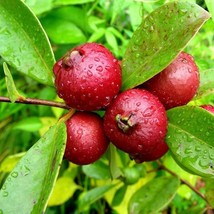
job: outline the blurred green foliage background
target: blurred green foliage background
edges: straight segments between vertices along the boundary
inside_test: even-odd
[[[50,40],[55,56],[56,60],[63,56],[68,50],[77,45],[87,42],[95,42],[102,43],[111,50],[118,59],[123,59],[124,54],[128,43],[134,31],[141,22],[144,17],[157,8],[170,0],[68,0],[24,0],[40,21]],[[6,176],[22,156],[45,132],[66,110],[51,107],[15,104],[0,103],[0,187]],[[106,164],[106,156],[103,160],[93,166],[79,167],[69,164],[64,160],[55,191],[55,197],[51,198],[47,212],[49,214],[62,213],[78,213],[77,208],[79,194],[94,186],[100,186],[105,183],[105,179],[110,177]],[[193,55],[200,70],[206,70],[214,67],[214,26],[213,19],[209,19],[203,26],[197,35],[193,38],[185,49],[185,51]],[[56,95],[55,88],[42,85],[26,76],[24,76],[11,68],[13,77],[17,88],[22,94],[27,94],[28,97],[60,101]],[[191,213],[190,210],[194,213],[202,213],[205,206],[204,202],[200,200],[195,193],[182,187],[170,205],[168,209],[173,213]],[[102,199],[88,207],[84,213],[125,213],[121,205],[118,209],[113,209],[113,206],[108,203],[111,199]],[[7,92],[2,65],[4,60],[0,59],[0,96],[7,96]],[[188,0],[198,4],[213,14],[213,6],[212,1],[194,0]],[[126,155],[121,154],[122,166],[133,166]],[[197,178],[182,171],[184,177],[191,182],[196,183]],[[170,158],[165,160],[174,167],[173,162]],[[141,167],[142,177],[145,172],[144,166]],[[153,165],[146,166],[152,170]],[[133,186],[130,191],[135,191]],[[107,195],[106,198],[112,198]]]

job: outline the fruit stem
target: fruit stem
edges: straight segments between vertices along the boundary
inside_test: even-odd
[[[56,107],[66,109],[68,109],[69,111],[70,107],[65,104],[65,103],[53,101],[45,100],[30,98],[23,98],[25,99],[21,98],[23,99],[17,99],[15,102],[15,103],[26,104],[40,105]],[[10,99],[7,97],[0,96],[0,102],[5,102],[12,103]]]
[[[115,119],[116,119],[117,124],[120,129],[125,133],[136,124],[134,123],[130,120],[131,118],[134,114],[132,113],[128,116],[122,116],[121,114],[117,114]]]
[[[158,160],[157,163],[160,169],[161,169],[167,172],[173,176],[178,178],[181,182],[182,183],[189,187],[192,190],[199,196],[207,203],[207,205],[211,206],[208,201],[202,193],[193,186],[187,181],[177,175],[177,174],[166,167]]]

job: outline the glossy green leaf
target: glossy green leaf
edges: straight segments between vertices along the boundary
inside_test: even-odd
[[[100,179],[109,179],[111,177],[110,174],[108,166],[100,160],[97,161],[92,164],[86,165],[82,167],[83,172],[89,177],[91,178]]]
[[[141,84],[155,75],[165,68],[179,53],[187,44],[189,41],[196,33],[202,25],[209,17],[209,13],[196,4],[194,4],[182,1],[176,1],[165,4],[154,11],[144,19],[142,23],[134,33],[130,41],[125,54],[122,65],[123,73],[123,83],[122,88],[123,90],[134,87]]]
[[[43,18],[42,24],[48,35],[53,42],[57,44],[61,44],[78,43],[82,43],[86,41],[86,38],[82,31],[74,24],[71,22],[67,20],[58,18],[59,17],[51,17],[51,16],[44,19]]]
[[[55,126],[51,127],[47,133],[32,147],[27,152],[25,156],[21,159],[13,170],[7,178],[0,191],[0,210],[4,213],[17,213],[17,211],[21,211],[21,213],[30,213],[34,214],[43,213],[45,210],[49,196],[52,190],[58,174],[60,165],[63,157],[65,147],[66,137],[66,125],[62,122],[58,122]]]
[[[48,202],[48,206],[56,206],[60,205],[64,203],[70,198],[73,196],[74,192],[78,189],[80,189],[80,187],[76,184],[72,178],[68,177],[61,177],[57,180],[50,198]]]
[[[24,97],[23,96],[19,94],[18,90],[17,90],[10,71],[6,63],[3,63],[3,67],[5,75],[6,84],[9,97],[12,103],[13,103],[18,99],[24,99]]]
[[[117,206],[124,200],[127,188],[127,185],[125,185],[121,186],[115,193],[112,201],[112,206]]]
[[[106,193],[114,187],[115,187],[115,184],[109,184],[105,185],[98,187],[95,188],[83,193],[80,198],[78,202],[79,210],[83,210],[86,207],[93,203],[97,200],[103,197],[105,193]]]
[[[210,13],[213,20],[214,22],[214,7],[213,0],[205,0],[206,5]]]
[[[214,69],[212,68],[213,69],[203,70],[205,71],[200,71],[200,86],[197,92],[197,94],[194,98],[193,101],[200,100],[201,98],[209,96],[214,95]]]
[[[52,6],[52,1],[54,0],[44,0],[46,1],[42,0],[24,0],[25,4],[27,4],[36,15],[41,14],[50,10],[51,10],[53,5]]]
[[[149,182],[136,191],[132,196],[129,202],[128,206],[129,214],[155,214],[169,204],[173,198],[180,184],[180,182],[178,178],[169,176],[168,177],[164,176],[165,177],[160,177],[153,179]]]
[[[116,147],[114,145],[110,144],[109,147],[109,151],[108,149],[109,153],[108,152],[109,156],[109,168],[112,179],[115,179],[123,175],[123,174],[119,167],[118,167],[116,155],[117,154],[116,149]]]
[[[214,115],[207,111],[199,107],[193,106],[184,106],[182,107],[177,107],[172,109],[167,112],[168,118],[168,130],[166,138],[166,141],[170,149],[172,155],[175,161],[185,170],[191,173],[204,177],[214,177],[214,166],[213,168],[214,160],[214,122]]]
[[[44,84],[53,85],[53,75],[52,68],[55,61],[51,47],[45,32],[41,26],[38,20],[24,3],[20,0],[0,0],[0,42],[0,54],[4,59],[10,65],[22,73]]]

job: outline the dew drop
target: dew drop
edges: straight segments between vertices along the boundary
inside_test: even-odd
[[[111,67],[109,66],[105,66],[106,71],[107,70],[110,70]]]
[[[99,66],[95,69],[99,72],[102,72],[103,71],[103,67],[102,66]]]
[[[153,114],[155,110],[154,106],[151,106],[146,109],[145,110],[143,113],[144,118],[145,117],[149,117],[153,115],[151,114]]]
[[[90,78],[91,77],[93,76],[93,73],[89,70],[88,69],[87,74]]]
[[[191,154],[192,153],[192,149],[190,148],[186,148],[184,151],[185,154]]]
[[[207,160],[200,159],[198,165],[199,163],[199,167],[200,166],[203,168],[207,167],[208,163],[207,164]]]
[[[89,64],[88,66],[90,70],[91,69],[93,68],[93,64]]]
[[[93,59],[97,62],[99,62],[101,60],[97,57],[96,57]]]
[[[25,170],[24,172],[24,176],[27,176],[30,172],[30,168],[28,166],[24,166]]]
[[[7,197],[9,195],[8,192],[4,191],[3,193],[3,197]]]
[[[142,151],[143,149],[143,145],[138,145],[138,148],[137,146],[138,150]]]
[[[141,104],[141,102],[137,102],[136,105],[138,108]]]
[[[11,176],[14,178],[16,178],[18,176],[18,172],[14,172],[16,171],[12,172]]]

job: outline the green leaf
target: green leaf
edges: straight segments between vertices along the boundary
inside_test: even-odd
[[[40,128],[42,128],[42,123],[40,119],[41,118],[35,117],[28,117],[26,118],[25,118],[16,123],[13,127],[13,129],[16,129],[25,131],[34,132],[39,131]]]
[[[126,192],[127,188],[127,185],[125,185],[121,186],[115,193],[112,201],[112,206],[117,206],[122,202],[125,197]]]
[[[167,143],[171,152],[172,156],[179,166],[190,173],[198,175],[204,177],[214,177],[214,166],[213,168],[214,160],[214,141],[213,143],[214,135],[214,115],[207,111],[199,107],[193,106],[184,106],[182,107],[177,107],[172,109],[167,112],[168,119],[169,121],[168,126],[168,130],[166,138]]]
[[[58,6],[61,5],[70,5],[79,4],[83,4],[91,2],[93,2],[96,0],[53,0],[54,5]]]
[[[84,192],[81,196],[78,202],[79,210],[83,210],[86,207],[93,203],[97,200],[103,197],[105,193],[106,193],[110,190],[115,187],[115,184],[109,184],[105,185],[102,186],[98,187],[97,187],[88,191],[89,192]]]
[[[200,86],[197,92],[197,94],[194,98],[193,101],[199,100],[204,97],[211,96],[213,96],[214,94],[214,69],[207,69],[209,70],[200,71]]]
[[[43,213],[45,210],[49,196],[51,192],[59,171],[59,168],[63,157],[66,141],[66,125],[62,122],[58,122],[55,126],[51,127],[47,133],[32,147],[27,152],[25,156],[21,159],[13,170],[7,178],[0,191],[0,199],[1,209],[2,213],[17,213],[17,211],[21,211],[21,213],[30,213],[34,214]]]
[[[110,174],[108,166],[100,160],[97,161],[92,164],[86,165],[82,167],[83,172],[89,177],[91,178],[100,179],[109,179],[111,177]]]
[[[115,179],[123,175],[123,174],[119,167],[118,167],[116,155],[117,154],[116,149],[116,147],[114,145],[110,144],[109,147],[109,151],[108,149],[109,153],[108,152],[109,156],[109,168],[111,175],[112,179]]]
[[[58,18],[59,17],[53,17],[49,16],[42,20],[42,24],[51,40],[55,43],[58,44],[80,43],[82,43],[86,41],[86,38],[82,31],[74,24],[71,22],[67,20]]]
[[[3,67],[5,75],[6,84],[9,97],[9,98],[13,104],[16,100],[21,99],[26,99],[21,95],[20,95],[16,88],[15,84],[13,80],[13,78],[9,69],[6,63],[3,63]]]
[[[210,13],[213,20],[214,22],[214,7],[213,0],[205,0],[206,5]]]
[[[209,13],[207,12],[196,4],[180,1],[168,3],[157,9],[147,16],[142,23],[134,33],[126,50],[122,64],[123,74],[123,83],[122,88],[123,90],[134,87],[141,84],[163,70],[179,53],[187,44],[191,38],[195,35],[204,22],[209,18]]]
[[[162,209],[169,204],[175,195],[178,188],[180,184],[180,182],[178,178],[169,176],[168,177],[164,176],[165,177],[160,177],[153,179],[149,182],[136,191],[132,196],[129,202],[128,206],[129,214],[148,214],[146,213],[152,214],[156,213]]]
[[[46,1],[42,0],[24,0],[25,4],[27,4],[32,10],[36,15],[41,14],[48,11],[52,9],[52,0],[44,0]]]
[[[10,65],[22,73],[44,84],[53,86],[53,75],[52,68],[55,61],[51,47],[45,32],[41,26],[38,20],[23,2],[19,0],[0,0],[0,42],[0,54],[4,59]]]
[[[80,8],[81,7],[71,6],[63,6],[65,7],[60,7],[51,11],[48,15],[43,18],[46,19],[50,17],[55,17],[55,19],[63,19],[67,21],[69,21],[74,24],[78,27],[84,32],[87,30],[89,30],[88,18],[85,10]],[[79,14],[81,14],[81,18],[80,20]]]
[[[21,153],[17,153],[14,155],[10,155],[8,156],[1,162],[0,167],[0,172],[11,172],[12,170],[20,159],[24,156],[25,152]]]
[[[49,201],[48,202],[48,206],[57,206],[62,204],[66,202],[69,198],[73,196],[74,192],[78,189],[80,189],[80,187],[76,184],[72,178],[68,177],[61,177],[56,181],[56,185],[55,185]]]

